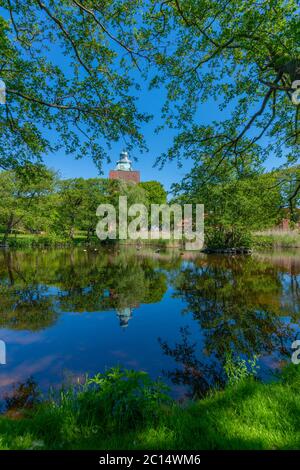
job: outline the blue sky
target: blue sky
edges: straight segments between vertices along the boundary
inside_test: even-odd
[[[145,138],[149,152],[141,153],[138,148],[134,149],[129,155],[133,161],[133,168],[140,171],[142,181],[156,180],[161,182],[168,191],[173,183],[178,182],[192,169],[193,161],[186,160],[180,168],[175,161],[166,163],[163,169],[154,166],[156,159],[172,145],[173,139],[177,131],[167,128],[157,134],[154,129],[158,126],[162,124],[161,117],[161,108],[164,103],[166,95],[165,88],[161,88],[149,90],[147,84],[142,81],[139,72],[133,72],[134,79],[140,84],[141,88],[138,97],[137,106],[139,111],[144,113],[153,115],[153,119],[149,123],[141,125],[141,130]],[[58,171],[62,178],[68,178],[79,177],[90,178],[99,176],[98,170],[91,159],[85,158],[77,160],[73,157],[69,155],[65,155],[63,151],[45,157],[45,163],[50,167]],[[221,112],[218,106],[221,101],[218,103],[212,98],[203,104],[200,104],[197,113],[196,119],[198,125],[209,124],[213,121],[224,120],[229,117],[230,109]],[[111,151],[108,152],[111,159],[111,163],[103,162],[103,177],[107,177],[110,169],[114,168],[120,153],[126,146],[124,140],[111,143]],[[65,66],[65,58],[56,50],[53,55],[55,58],[55,62],[62,66]],[[265,165],[268,170],[280,163],[270,156]],[[231,107],[235,104],[231,103]]]
[[[165,151],[172,145],[172,141],[174,134],[174,130],[166,129],[158,134],[153,131],[157,125],[161,123],[160,118],[161,107],[165,98],[165,92],[163,88],[149,91],[146,85],[139,76],[138,73],[134,73],[134,77],[140,82],[142,87],[138,101],[138,105],[139,111],[151,114],[155,117],[148,123],[141,126],[149,151],[148,153],[141,153],[138,149],[134,149],[131,153],[131,157],[138,159],[134,163],[134,169],[140,170],[142,181],[153,180],[159,180],[168,191],[172,183],[180,181],[184,176],[192,167],[192,161],[185,161],[183,166],[179,168],[176,161],[166,164],[164,168],[160,170],[154,166],[157,157]],[[45,163],[50,167],[59,172],[62,178],[67,178],[82,177],[87,178],[99,176],[98,170],[91,159],[85,158],[77,160],[73,157],[65,154],[62,150],[54,154],[46,155],[44,159]],[[216,102],[210,99],[197,111],[197,124],[209,124],[212,120],[226,119],[228,116],[225,111],[221,116]],[[121,151],[125,147],[124,140],[112,144],[112,148],[110,152],[111,163],[103,162],[103,177],[108,176],[109,170],[114,167]],[[59,49],[54,46],[48,54],[52,61],[66,70],[68,67],[66,60]],[[271,155],[266,166],[270,170],[277,163]],[[9,19],[5,11],[0,8],[0,13],[7,19]],[[47,137],[52,137],[48,133]]]
[[[177,132],[167,128],[157,134],[154,129],[163,123],[161,119],[161,109],[166,99],[166,90],[162,87],[155,89],[149,90],[148,85],[142,78],[139,71],[132,69],[133,80],[140,85],[141,89],[138,95],[137,106],[140,112],[153,115],[153,119],[149,123],[141,125],[141,130],[145,138],[149,152],[141,153],[137,147],[130,154],[134,169],[141,171],[141,181],[158,180],[165,186],[166,190],[170,190],[172,183],[179,182],[192,168],[194,162],[186,160],[183,165],[179,167],[176,161],[166,163],[163,169],[154,166],[156,159],[172,145],[173,138]],[[45,163],[50,167],[58,171],[62,178],[70,178],[79,177],[90,178],[99,176],[98,170],[91,159],[85,158],[77,160],[69,155],[65,155],[62,150],[54,154],[45,156]],[[217,102],[211,97],[206,103],[199,105],[196,118],[199,125],[209,124],[213,121],[228,119],[230,109],[220,112]],[[103,162],[103,177],[107,177],[110,169],[114,168],[120,153],[126,146],[123,139],[111,143],[111,151],[108,152],[112,163]],[[51,61],[60,66],[68,76],[68,67],[66,58],[58,47],[53,45],[48,54]],[[277,164],[271,157],[266,165],[268,169]]]
[[[154,166],[157,157],[171,146],[175,132],[170,129],[166,129],[157,134],[154,131],[160,120],[160,114],[162,103],[165,97],[165,93],[162,89],[148,91],[144,89],[141,94],[139,101],[140,109],[144,112],[153,114],[153,120],[141,127],[146,140],[149,152],[145,153],[141,153],[138,149],[134,149],[131,153],[131,158],[135,157],[138,161],[133,161],[133,167],[141,172],[141,181],[156,180],[160,181],[168,191],[172,183],[180,181],[192,167],[192,161],[185,161],[182,167],[179,168],[176,161],[167,163],[162,170]],[[49,155],[45,157],[45,163],[52,168],[59,171],[63,178],[81,177],[88,178],[99,176],[98,171],[91,159],[85,158],[77,160],[71,156],[66,155],[61,151],[56,154]],[[224,116],[220,116],[216,101],[210,100],[203,105],[199,111],[199,123],[208,123],[218,117],[222,119],[227,117],[224,111]],[[108,176],[109,170],[113,169],[121,151],[125,146],[124,141],[121,140],[116,143],[112,143],[112,149],[109,153],[111,159],[111,163],[104,162],[103,167],[104,177]],[[275,160],[271,155],[265,166],[270,169],[277,164]]]
[[[138,148],[134,149],[130,154],[133,164],[133,169],[141,171],[141,181],[158,180],[169,190],[172,183],[180,181],[192,167],[192,162],[187,161],[183,167],[179,168],[176,161],[169,163],[161,170],[154,166],[157,157],[169,148],[172,144],[173,136],[177,133],[173,130],[169,129],[162,130],[159,134],[155,133],[155,129],[161,122],[160,118],[162,105],[165,99],[165,92],[162,88],[149,91],[147,85],[140,83],[141,89],[137,103],[139,111],[153,115],[153,119],[149,123],[141,125],[141,129],[145,138],[149,151],[141,153]],[[65,178],[82,177],[86,178],[95,177],[99,175],[97,168],[91,159],[85,158],[77,160],[69,155],[65,155],[63,151],[55,153],[45,157],[45,163],[52,168],[60,172],[61,176]],[[111,159],[111,163],[103,162],[103,177],[108,176],[109,170],[114,168],[120,153],[126,146],[124,140],[120,138],[120,142],[111,142],[112,149],[108,152]],[[207,103],[207,109],[210,119],[214,119],[214,113],[208,111],[214,108],[211,103]],[[141,82],[139,75],[135,72],[134,77],[136,81]],[[204,112],[206,120],[208,116]]]
[[[180,180],[191,169],[191,162],[186,162],[183,168],[178,168],[176,162],[169,163],[161,170],[153,166],[157,157],[169,147],[172,143],[174,132],[166,129],[157,135],[154,130],[158,123],[164,92],[160,90],[153,90],[148,92],[144,90],[139,100],[140,109],[144,112],[155,115],[153,120],[147,124],[142,126],[142,130],[145,137],[149,152],[142,154],[138,149],[134,149],[131,153],[131,159],[137,158],[137,161],[133,161],[133,168],[141,171],[141,178],[143,181],[152,180],[159,180],[168,190],[172,183]],[[55,154],[49,155],[45,157],[45,163],[49,166],[59,171],[63,178],[82,177],[86,178],[98,176],[98,171],[92,160],[85,158],[76,161],[72,156],[66,155],[62,151]],[[125,146],[124,140],[112,144],[112,150],[109,152],[112,163],[103,162],[103,176],[108,176],[109,170],[113,169],[121,151]]]

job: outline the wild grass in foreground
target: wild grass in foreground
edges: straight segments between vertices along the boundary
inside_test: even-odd
[[[196,450],[209,449],[300,449],[300,429],[299,425],[300,413],[300,367],[290,366],[283,371],[278,381],[264,385],[248,375],[236,381],[232,379],[224,391],[215,391],[203,399],[181,405],[169,398],[165,385],[159,381],[153,382],[146,373],[113,369],[103,374],[99,374],[77,390],[71,389],[61,392],[59,396],[48,400],[12,419],[4,415],[0,419],[0,449],[96,449],[100,450],[125,449],[192,449]]]

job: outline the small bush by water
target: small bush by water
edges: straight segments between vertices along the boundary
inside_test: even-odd
[[[252,236],[246,228],[228,228],[220,226],[221,227],[206,227],[205,232],[205,240],[206,248],[210,249],[233,248],[241,247],[250,248],[252,245]]]
[[[239,364],[244,373],[228,375],[239,379],[232,380],[223,391],[212,391],[206,398],[183,404],[177,403],[168,396],[166,386],[160,381],[152,381],[146,373],[115,368],[86,381],[84,385],[79,385],[63,391],[30,409],[24,409],[17,414],[2,415],[0,419],[0,449],[7,449],[194,449],[299,449],[300,439],[299,419],[300,415],[300,367],[290,366],[285,369],[278,380],[268,384],[264,384],[245,374],[245,368]]]

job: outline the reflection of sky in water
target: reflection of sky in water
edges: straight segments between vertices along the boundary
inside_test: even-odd
[[[25,324],[20,327],[12,323],[0,329],[0,339],[6,343],[7,351],[7,365],[0,365],[0,387],[2,396],[14,383],[24,381],[32,375],[42,390],[87,374],[93,374],[119,364],[127,368],[143,369],[148,372],[155,378],[161,375],[163,370],[173,370],[177,363],[168,355],[164,355],[158,337],[167,342],[172,347],[180,341],[180,328],[188,326],[191,332],[190,343],[196,342],[197,355],[203,363],[209,364],[215,355],[214,344],[210,344],[210,353],[205,342],[213,329],[222,329],[222,319],[218,318],[221,312],[212,311],[210,317],[200,325],[199,320],[187,306],[190,291],[199,296],[195,303],[196,307],[206,302],[214,308],[220,309],[223,299],[222,295],[218,297],[220,282],[210,284],[208,289],[203,291],[203,287],[211,274],[206,274],[207,261],[196,284],[184,284],[183,270],[193,269],[194,265],[191,261],[181,261],[173,266],[144,264],[141,272],[147,273],[143,279],[141,290],[147,286],[145,297],[138,298],[134,305],[107,306],[101,310],[91,310],[93,302],[122,301],[133,287],[127,277],[127,270],[130,263],[134,266],[136,262],[132,260],[123,266],[125,275],[118,273],[118,263],[112,270],[116,277],[109,287],[105,286],[99,289],[90,303],[97,282],[93,285],[88,273],[85,281],[86,285],[72,286],[73,279],[71,274],[66,287],[62,281],[60,271],[56,266],[60,287],[56,287],[55,282],[44,283],[39,281],[31,292],[28,284],[31,302],[46,299],[50,302],[50,310],[57,312],[57,317],[32,331]],[[267,278],[267,293],[257,309],[255,295],[251,297],[251,305],[257,322],[266,322],[276,304],[274,294],[278,296],[278,308],[282,310],[281,323],[290,327],[290,336],[282,340],[289,348],[298,327],[295,320],[291,321],[289,314],[299,312],[298,284],[300,280],[300,275],[292,276],[279,267],[273,274],[275,294],[269,292],[269,278]],[[270,376],[270,371],[281,366],[282,355],[279,347],[272,354],[263,352],[260,359],[261,367],[261,376],[265,378]],[[160,300],[142,300],[151,294],[150,282],[155,272],[163,276],[168,283],[167,291],[163,287]],[[227,318],[226,328],[233,329],[237,328],[237,334],[245,334],[239,330],[238,318]],[[235,277],[231,278],[226,274],[225,279],[235,296]],[[263,280],[260,272],[256,280],[260,297],[266,293],[260,291]],[[180,383],[172,387],[175,395],[180,395],[184,389]],[[6,274],[1,273],[1,285],[9,288]],[[179,287],[180,282],[183,282],[185,296],[177,296]],[[69,311],[71,305],[77,304],[79,298],[80,312]],[[119,292],[119,280],[125,283],[124,291]],[[44,311],[42,302],[41,309],[35,315],[42,315]],[[252,279],[248,286],[249,291],[253,288]],[[21,313],[26,317],[26,300],[24,300],[25,311]],[[98,269],[97,263],[93,272],[97,275]],[[245,284],[245,300],[248,294]],[[238,265],[238,276],[242,270]],[[140,294],[138,285],[136,295]],[[241,307],[244,301],[240,297]],[[155,278],[153,286],[157,287]],[[19,301],[16,295],[15,304]],[[78,269],[80,279],[80,263]],[[260,308],[265,303],[265,309]]]
[[[299,301],[298,303],[300,292],[300,275],[291,275],[286,273],[282,273],[280,277],[281,277],[283,293],[282,291],[282,304],[283,308],[291,309],[296,312],[299,312]]]
[[[161,302],[157,304],[141,305],[133,311],[133,316],[126,330],[120,327],[118,318],[115,311],[75,313],[62,313],[54,325],[38,332],[20,331],[0,329],[0,337],[7,343],[7,365],[0,367],[0,384],[2,391],[15,382],[25,381],[29,376],[33,376],[42,388],[46,389],[50,385],[59,385],[63,380],[71,375],[80,376],[85,373],[92,374],[118,364],[122,365],[127,368],[134,368],[146,370],[154,377],[161,375],[162,369],[172,367],[173,361],[167,357],[162,355],[160,346],[157,339],[159,335],[164,339],[172,342],[177,338],[180,326],[187,325],[193,326],[191,315],[181,316],[182,305],[181,301],[171,298],[171,291],[168,291]]]

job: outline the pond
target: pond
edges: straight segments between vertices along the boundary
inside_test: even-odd
[[[6,349],[5,364],[0,364],[0,394],[2,398],[11,393],[15,385],[31,380],[42,390],[83,379],[86,374],[94,374],[115,365],[147,371],[154,379],[161,375],[171,386],[173,396],[180,399],[187,395],[203,395],[212,385],[224,383],[224,365],[229,351],[245,359],[252,359],[255,355],[259,356],[259,375],[266,381],[285,363],[291,361],[291,343],[298,337],[299,321],[300,252],[284,252],[260,253],[249,256],[217,256],[175,251],[154,251],[122,246],[97,250],[85,248],[30,251],[0,251],[0,342]]]

